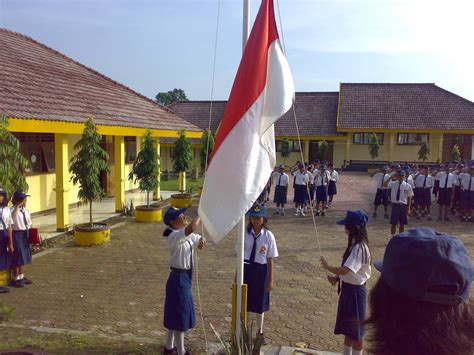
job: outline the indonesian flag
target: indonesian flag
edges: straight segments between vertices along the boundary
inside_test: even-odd
[[[217,242],[225,237],[251,207],[266,186],[276,163],[274,128],[274,123],[291,108],[295,90],[290,68],[281,48],[274,15],[273,0],[263,0],[245,49],[217,135],[215,145],[206,175],[198,212],[206,229],[213,240]]]

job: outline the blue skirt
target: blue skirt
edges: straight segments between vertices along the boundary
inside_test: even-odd
[[[318,203],[321,202],[327,202],[327,188],[324,186],[317,186],[316,191],[316,200]]]
[[[284,186],[276,186],[275,191],[274,198],[274,202],[278,204],[286,204],[287,202],[287,196],[286,187]]]
[[[337,186],[335,181],[329,181],[328,190],[328,194],[329,196],[338,194],[337,193]]]
[[[1,230],[0,231],[0,271],[9,270],[11,265],[11,256],[12,255],[7,252],[7,235],[5,231]]]
[[[295,185],[294,200],[294,202],[300,204],[305,203],[307,192],[307,186],[305,185]]]
[[[248,285],[247,296],[247,311],[250,312],[260,314],[269,310],[270,308],[270,299],[267,287],[268,282],[267,277],[267,264],[252,263],[254,264],[246,263],[244,265],[244,283]]]
[[[28,233],[25,229],[25,231],[13,231],[13,237],[14,251],[12,255],[11,266],[15,267],[16,266],[20,266],[32,263],[32,255],[29,243],[28,237]]]
[[[166,287],[166,294],[164,310],[164,327],[170,330],[172,330],[184,332],[195,327],[195,311],[192,293],[192,272],[183,272],[172,270],[169,276]]]
[[[363,285],[354,285],[342,282],[342,287],[339,299],[336,322],[334,333],[336,335],[341,334],[359,342],[362,339],[365,333],[365,327],[361,322],[365,321],[366,313],[366,301],[367,293],[365,284]]]

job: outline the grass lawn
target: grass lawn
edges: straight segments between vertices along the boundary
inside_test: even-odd
[[[177,178],[173,178],[169,180],[165,180],[163,179],[161,180],[160,185],[161,190],[168,191],[179,191],[179,181]],[[193,192],[196,192],[198,187],[202,186],[203,182],[203,178],[199,178],[195,180],[191,178],[187,178],[186,181],[186,186],[187,190],[192,189]]]

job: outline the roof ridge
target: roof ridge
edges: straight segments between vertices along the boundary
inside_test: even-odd
[[[436,84],[434,83],[418,82],[420,83],[412,82],[407,83],[393,82],[345,82],[341,82],[342,85],[425,85],[436,86]]]
[[[149,102],[155,104],[158,108],[170,113],[183,120],[181,117],[177,116],[174,112],[162,105],[140,93],[121,83],[116,81],[109,77],[90,67],[75,60],[61,52],[40,42],[29,36],[9,29],[0,27],[0,31],[10,33],[14,35],[22,37],[27,40],[41,46],[47,50],[68,60],[73,63],[78,65],[95,74],[111,82],[115,85],[119,86]]]

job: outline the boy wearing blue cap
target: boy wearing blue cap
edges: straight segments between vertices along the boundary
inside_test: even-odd
[[[316,216],[325,216],[325,212],[328,199],[328,187],[331,177],[326,165],[322,164],[315,176],[316,192]],[[321,209],[319,208],[321,204]]]
[[[170,249],[170,267],[171,271],[166,286],[166,296],[164,310],[164,327],[168,329],[168,334],[163,354],[176,354],[180,355],[189,354],[185,349],[184,342],[184,336],[186,331],[195,327],[195,312],[192,291],[193,255],[193,249],[197,245],[199,249],[203,249],[206,243],[205,239],[194,232],[200,223],[200,218],[196,217],[189,225],[185,215],[186,209],[177,209],[171,206],[166,212],[164,216],[164,222],[167,227],[163,234],[167,238]]]
[[[391,200],[392,208],[390,221],[391,227],[391,236],[395,235],[397,230],[397,224],[399,227],[399,233],[403,232],[405,227],[408,223],[408,214],[410,210],[413,193],[412,187],[405,180],[405,171],[402,170],[397,173],[394,176],[396,180],[388,181],[384,184],[389,188],[391,195]]]
[[[347,246],[342,259],[341,267],[337,267],[329,266],[324,257],[321,257],[321,266],[328,271],[336,275],[327,277],[329,282],[333,285],[339,282],[339,298],[336,323],[334,333],[345,335],[343,355],[358,355],[363,353],[363,343],[362,341],[365,331],[363,323],[365,319],[366,309],[366,300],[367,296],[366,283],[371,275],[371,256],[366,226],[368,219],[368,215],[362,211],[352,211],[348,210],[345,219],[338,221],[337,224],[345,226],[345,231],[348,236]]]
[[[274,272],[273,259],[279,256],[276,241],[274,236],[267,226],[266,210],[264,206],[254,205],[248,213],[250,219],[244,237],[244,283],[248,285],[247,298],[247,311],[256,314],[258,330],[258,335],[262,340],[262,344],[266,343],[263,330],[264,318],[264,313],[270,309],[270,293],[273,289]]]
[[[10,209],[6,206],[8,206],[8,198],[6,190],[0,186],[0,271],[5,271],[10,269],[11,263],[11,256],[14,251],[13,239],[12,234],[12,219]],[[0,287],[0,293],[6,293],[10,292],[8,288],[4,287]]]
[[[431,201],[431,190],[434,185],[434,181],[433,177],[429,173],[429,168],[423,165],[418,172],[414,177],[415,185],[414,194],[415,208],[417,208],[416,215],[418,220],[419,219],[426,214],[428,222],[432,220],[430,213]]]
[[[366,323],[371,327],[372,334],[369,340],[369,349],[371,354],[382,355],[414,355],[425,354],[448,355],[470,355],[474,353],[474,312],[469,302],[469,292],[473,277],[473,269],[470,256],[460,240],[452,236],[437,232],[431,228],[419,227],[401,234],[391,239],[386,248],[383,262],[376,262],[375,267],[382,273],[370,295],[370,316]]]

